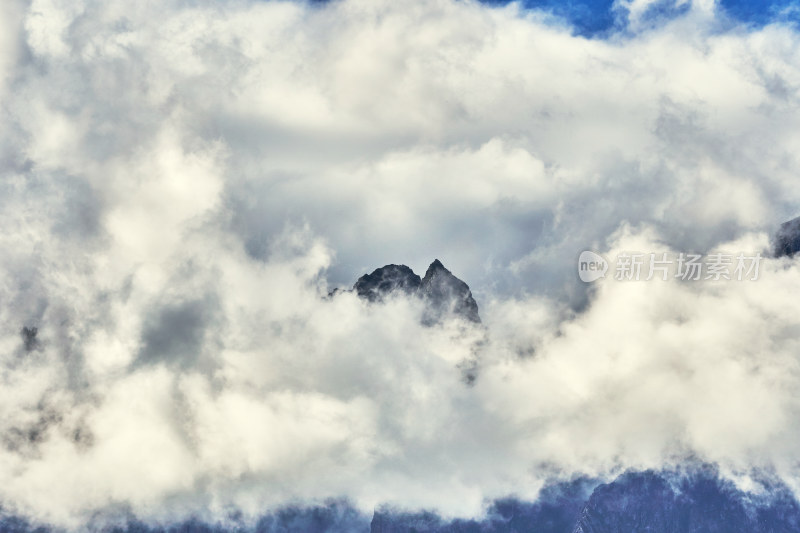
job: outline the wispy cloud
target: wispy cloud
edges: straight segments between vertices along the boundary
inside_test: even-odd
[[[576,278],[575,263],[580,251],[764,251],[771,231],[799,206],[797,32],[779,24],[752,31],[722,23],[717,7],[696,2],[651,25],[645,2],[626,3],[632,23],[606,39],[585,39],[536,11],[447,0],[403,2],[349,0],[319,5],[289,2],[104,3],[37,1],[0,7],[0,173],[0,346],[0,506],[48,522],[76,525],[99,513],[132,512],[146,520],[203,512],[220,517],[234,508],[253,514],[292,503],[347,497],[363,510],[384,502],[460,515],[479,514],[487,499],[514,493],[531,499],[551,475],[605,474],[627,467],[655,467],[693,457],[718,463],[731,472],[770,466],[795,483],[797,399],[798,267],[786,258],[765,260],[760,281],[744,283],[601,282],[590,289]],[[422,328],[418,301],[399,299],[371,306],[348,294],[326,300],[328,290],[386,263],[404,263],[421,272],[435,257],[472,286],[486,329],[455,323]],[[474,357],[479,345],[477,382],[467,388],[458,365]]]

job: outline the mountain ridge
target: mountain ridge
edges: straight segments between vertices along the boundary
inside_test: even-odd
[[[478,306],[468,285],[447,269],[439,259],[434,259],[427,269],[424,277],[420,278],[411,268],[405,265],[389,264],[361,276],[355,283],[350,291],[355,293],[360,297],[372,303],[381,302],[388,297],[399,294],[420,298],[426,304],[422,321],[426,326],[438,323],[449,317],[459,317],[476,324],[481,324]],[[334,295],[339,291],[333,291],[330,295]]]

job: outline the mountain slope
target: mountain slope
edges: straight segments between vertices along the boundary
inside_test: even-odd
[[[431,325],[451,316],[460,317],[474,323],[481,323],[477,304],[467,284],[451,273],[437,258],[429,266],[423,279],[407,266],[391,264],[377,269],[360,277],[351,289],[360,297],[372,302],[380,302],[393,295],[400,294],[421,298],[425,304],[423,323]]]

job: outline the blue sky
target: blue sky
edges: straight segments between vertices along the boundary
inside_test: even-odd
[[[521,0],[521,4],[527,8],[546,11],[567,22],[572,25],[576,34],[588,37],[601,37],[625,28],[626,22],[623,9],[613,0]],[[752,1],[744,0],[717,0],[718,11],[728,17],[733,24],[742,24],[752,28],[759,28],[771,23],[778,22],[796,24],[800,19],[800,2],[793,0]],[[648,16],[655,18],[670,18],[686,12],[691,2],[660,1],[656,0],[648,9]],[[514,0],[479,0],[482,4],[500,6],[510,4]],[[311,0],[315,3],[328,3],[329,0]]]
[[[546,10],[570,22],[574,27],[577,34],[588,36],[599,36],[625,25],[620,16],[621,12],[613,0],[522,0],[526,8]],[[777,21],[797,23],[799,14],[797,0],[759,1],[735,0],[722,0],[719,4],[724,12],[734,20],[752,27],[759,27]],[[650,10],[653,16],[667,16],[683,13],[688,6],[688,2],[682,7],[674,7],[674,2],[654,2]],[[509,0],[482,0],[485,4],[496,5],[510,4]]]

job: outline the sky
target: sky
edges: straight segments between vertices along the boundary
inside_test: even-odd
[[[574,34],[589,37],[604,37],[614,32],[625,31],[630,19],[631,13],[644,13],[651,21],[656,22],[660,19],[671,18],[688,12],[692,6],[692,2],[686,1],[630,0],[626,2],[602,0],[569,1],[561,2],[550,0],[525,0],[520,3],[526,9],[545,11],[568,22]],[[760,28],[777,22],[792,25],[797,23],[799,14],[797,2],[793,0],[771,1],[724,0],[715,3],[714,10],[719,18],[732,25],[742,25],[752,28]],[[486,5],[506,5],[511,2],[505,0],[483,0]]]
[[[5,512],[70,529],[132,516],[147,522],[257,516],[269,510],[345,498],[365,513],[382,504],[455,516],[479,516],[492,499],[511,495],[531,500],[548,481],[701,461],[713,463],[743,487],[753,488],[751,471],[770,471],[800,489],[798,361],[800,266],[789,258],[769,258],[770,239],[781,223],[800,214],[800,74],[796,4],[788,2],[626,1],[590,3],[350,0],[325,2],[9,0],[0,7],[0,505]],[[399,297],[373,306],[349,294],[325,297],[385,263],[406,264],[420,274],[436,258],[472,288],[484,324],[453,321],[422,327],[420,301]],[[586,249],[612,259],[625,252],[710,254],[719,251],[764,255],[756,281],[580,281],[576,259]],[[476,368],[476,382],[465,384],[463,368]]]

